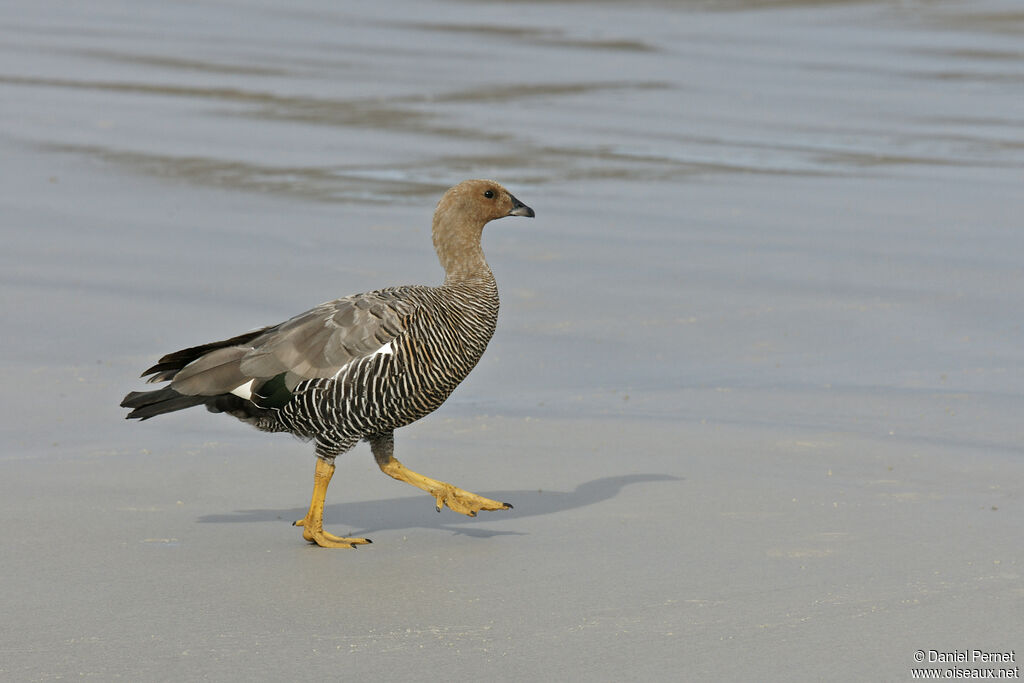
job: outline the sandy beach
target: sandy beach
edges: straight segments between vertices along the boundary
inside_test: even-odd
[[[0,463],[0,680],[248,680],[442,681],[911,680],[919,668],[957,677],[972,669],[1014,672],[1024,654],[1024,236],[1024,18],[1012,1],[929,3],[463,3],[135,3],[12,2],[0,9],[0,309],[5,325]],[[494,177],[537,212],[536,219],[493,222],[483,240],[503,300],[498,330],[481,363],[440,411],[397,433],[396,455],[413,469],[516,506],[470,518],[435,509],[431,498],[381,474],[364,443],[341,459],[325,506],[327,529],[374,540],[359,551],[312,548],[291,525],[308,506],[315,464],[311,445],[196,409],[131,424],[117,404],[161,354],[281,321],[322,301],[390,285],[440,282],[429,218],[442,191],[466,177]],[[972,655],[1010,652],[1010,662]]]

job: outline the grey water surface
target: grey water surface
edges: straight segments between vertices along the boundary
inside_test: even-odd
[[[1024,9],[1015,1],[419,2],[12,2],[0,6],[0,373],[3,383],[0,429],[0,678],[126,680],[909,680],[917,651],[1024,651]],[[160,354],[280,321],[324,300],[384,286],[441,280],[429,235],[431,211],[443,190],[466,177],[494,177],[538,212],[535,220],[505,219],[487,226],[484,245],[503,298],[498,332],[481,364],[438,413],[398,432],[396,454],[411,468],[516,506],[466,519],[379,472],[364,445],[340,459],[326,506],[327,529],[375,540],[357,552],[309,548],[290,524],[307,506],[314,472],[311,446],[197,410],[129,424],[116,404]]]

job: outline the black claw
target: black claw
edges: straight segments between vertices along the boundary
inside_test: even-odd
[[[442,507],[440,506],[435,506],[436,512],[440,513],[442,509]]]
[[[508,503],[503,503],[506,509],[513,509],[513,505]]]
[[[363,540],[365,540],[367,544],[371,544],[374,542],[370,539],[367,538]]]

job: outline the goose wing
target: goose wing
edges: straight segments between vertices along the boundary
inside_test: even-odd
[[[289,394],[296,385],[305,380],[334,377],[352,362],[375,354],[393,352],[392,342],[407,329],[409,320],[418,307],[401,295],[401,290],[381,290],[347,297],[324,303],[279,325],[266,329],[246,343],[218,348],[201,356],[173,376],[171,387],[179,393],[189,395],[217,395],[231,392],[248,399],[263,385],[274,379],[275,391],[286,390]]]

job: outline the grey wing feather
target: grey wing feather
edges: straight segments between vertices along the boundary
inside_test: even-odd
[[[348,297],[323,304],[290,320],[253,341],[253,348],[241,359],[240,370],[244,376],[266,378],[285,373],[285,384],[289,390],[303,380],[332,377],[342,368],[355,360],[373,354],[399,336],[405,330],[407,318],[415,309],[414,305],[396,296],[377,292]]]
[[[251,379],[264,380],[285,373],[285,385],[289,391],[306,379],[333,377],[342,368],[354,360],[371,355],[396,338],[406,329],[408,318],[416,309],[415,304],[403,299],[399,293],[385,290],[351,296],[322,304],[279,325],[268,329],[245,345],[218,349],[201,357],[181,370],[174,378],[171,386],[181,394],[217,395],[230,392]]]
[[[215,395],[227,393],[249,380],[240,370],[239,365],[248,348],[240,346],[233,346],[214,350],[200,357],[186,366],[173,377],[171,387],[180,394],[189,395]]]

